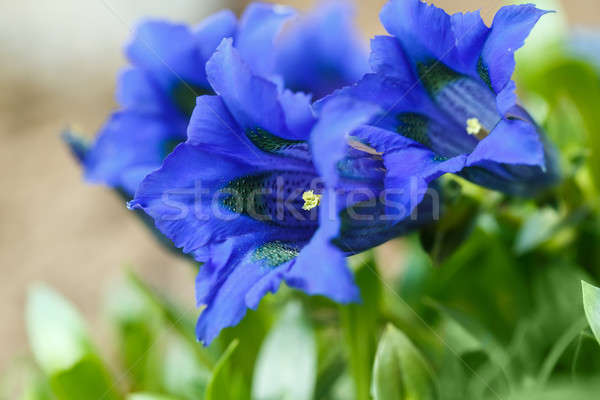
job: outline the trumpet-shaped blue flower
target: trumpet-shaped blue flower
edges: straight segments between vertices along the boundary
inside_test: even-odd
[[[187,126],[197,95],[214,94],[206,78],[205,64],[223,38],[232,37],[236,47],[244,59],[258,75],[290,82],[294,89],[322,95],[333,89],[358,78],[366,63],[366,55],[353,52],[341,57],[332,57],[339,53],[330,52],[334,41],[340,41],[354,50],[358,47],[352,42],[347,13],[339,7],[300,18],[293,31],[273,44],[284,23],[295,14],[291,8],[255,3],[250,5],[239,22],[231,11],[223,11],[209,17],[192,29],[184,25],[152,20],[139,25],[131,42],[126,49],[126,54],[132,66],[122,73],[118,82],[117,99],[121,109],[110,116],[92,146],[84,151],[72,135],[65,137],[84,166],[86,179],[91,182],[102,183],[119,190],[131,199],[143,177],[156,169],[177,144],[185,140]],[[284,61],[300,65],[305,62],[321,66],[300,79],[297,70],[290,69]],[[320,21],[333,21],[327,31],[311,29]],[[314,43],[319,50],[306,54],[306,46]]]
[[[332,96],[351,96],[376,103],[385,111],[374,118],[370,124],[394,131],[427,147],[438,160],[453,160],[464,165],[458,173],[476,183],[513,194],[528,195],[557,181],[558,173],[554,153],[540,129],[524,109],[518,105],[512,74],[515,67],[514,52],[521,47],[533,26],[545,12],[530,5],[506,6],[498,11],[490,28],[485,25],[478,12],[449,15],[442,10],[419,0],[391,0],[382,10],[380,18],[387,31],[394,36],[378,36],[371,41],[371,66],[375,74],[368,74],[354,86],[343,89]]]
[[[145,175],[159,167],[165,156],[180,142],[185,140],[187,124],[198,95],[213,93],[206,78],[204,65],[224,37],[234,37],[240,49],[257,70],[263,70],[272,52],[273,39],[286,19],[292,15],[292,10],[257,4],[249,7],[239,22],[231,11],[222,11],[207,18],[192,29],[184,25],[155,20],[150,20],[140,24],[125,52],[131,64],[119,77],[116,97],[121,109],[112,115],[101,130],[95,142],[85,153],[82,159],[86,179],[91,182],[102,183],[121,191],[130,198]]]
[[[377,107],[346,98],[337,99],[325,106],[317,121],[314,116],[307,95],[293,93],[254,73],[229,39],[225,39],[207,64],[208,79],[217,96],[199,96],[189,125],[187,141],[177,147],[166,159],[161,168],[146,177],[129,206],[144,211],[154,218],[157,228],[187,253],[204,262],[197,279],[197,302],[206,306],[197,324],[197,337],[207,345],[224,327],[237,324],[249,308],[256,308],[265,293],[276,291],[282,281],[309,294],[323,295],[342,303],[359,300],[359,294],[345,260],[346,256],[370,248],[432,219],[433,201],[420,201],[425,195],[417,190],[409,192],[411,169],[406,167],[398,176],[387,171],[401,171],[387,166],[404,159],[419,176],[414,186],[438,176],[441,162],[421,170],[420,153],[430,151],[392,132],[363,124],[378,111]],[[389,185],[394,189],[387,200],[385,188]]]

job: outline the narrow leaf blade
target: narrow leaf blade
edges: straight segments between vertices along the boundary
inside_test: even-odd
[[[594,286],[582,280],[583,303],[587,320],[594,335],[599,343],[600,345],[600,288]]]

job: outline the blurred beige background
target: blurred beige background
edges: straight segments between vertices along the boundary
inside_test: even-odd
[[[193,308],[194,282],[192,271],[186,263],[158,247],[151,236],[126,208],[123,202],[107,189],[87,185],[81,181],[80,171],[59,139],[60,131],[68,126],[92,135],[115,106],[113,95],[117,70],[125,64],[120,48],[129,36],[132,25],[141,16],[159,16],[178,21],[195,22],[222,7],[243,8],[243,1],[203,0],[91,0],[83,2],[79,0],[2,0],[0,19],[0,180],[0,263],[2,276],[0,284],[0,373],[17,357],[27,353],[23,311],[27,287],[32,281],[43,281],[58,289],[75,303],[88,319],[95,340],[104,344],[109,340],[102,313],[103,295],[108,284],[121,275],[124,266],[130,265],[153,283]],[[566,0],[565,9],[571,23],[600,26],[600,0]],[[358,21],[366,39],[383,31],[376,17],[385,0],[358,0]],[[480,8],[487,21],[504,2],[493,0],[437,0],[435,4],[453,12]],[[280,1],[305,10],[318,1]]]

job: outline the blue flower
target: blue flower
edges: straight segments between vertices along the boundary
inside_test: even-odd
[[[382,10],[380,18],[387,31],[394,36],[377,36],[371,42],[371,67],[375,73],[367,75],[355,85],[341,90],[320,103],[325,103],[338,96],[350,96],[375,103],[382,107],[385,111],[373,119],[370,124],[394,131],[427,147],[437,160],[453,160],[464,165],[458,169],[460,175],[480,185],[518,195],[529,195],[556,182],[559,174],[554,151],[541,130],[523,108],[518,105],[512,74],[515,67],[514,52],[521,47],[533,26],[545,12],[530,5],[506,6],[498,11],[490,29],[485,25],[478,12],[449,15],[442,10],[419,0],[390,0]]]
[[[431,152],[421,146],[394,133],[375,127],[361,125],[379,111],[377,107],[347,98],[336,99],[324,107],[318,120],[313,116],[309,95],[293,93],[254,73],[229,39],[225,39],[207,64],[208,79],[217,96],[200,96],[190,122],[187,141],[177,147],[166,159],[161,168],[146,177],[129,206],[144,211],[154,218],[157,228],[187,253],[204,262],[197,279],[197,303],[205,306],[197,325],[197,337],[207,345],[223,328],[237,324],[249,308],[255,309],[266,292],[275,292],[282,282],[312,295],[323,295],[342,303],[357,301],[360,295],[345,261],[346,256],[370,248],[432,219],[433,201],[420,201],[426,195],[418,191],[411,193],[406,189],[411,180],[407,168],[398,177],[387,173],[387,163],[413,157],[413,169],[420,174],[414,186],[438,176],[436,168],[420,169],[419,152]],[[387,184],[394,185],[390,202],[380,201]],[[416,216],[408,218],[418,204]]]
[[[291,8],[257,3],[251,4],[238,22],[231,11],[223,11],[209,17],[192,29],[184,25],[152,20],[140,24],[125,52],[132,65],[120,75],[117,91],[117,99],[121,109],[112,115],[101,130],[92,146],[83,153],[80,147],[72,149],[84,166],[86,180],[107,185],[123,192],[128,198],[132,197],[141,181],[147,174],[156,169],[177,144],[185,140],[187,126],[197,95],[214,94],[206,78],[205,64],[223,38],[231,37],[243,58],[257,74],[275,80],[289,81],[296,89],[321,95],[359,78],[367,57],[357,52],[339,59],[331,49],[331,41],[341,41],[354,49],[347,14],[341,8],[333,8],[303,17],[287,36],[277,41],[278,47],[274,42],[282,27],[295,13]],[[300,76],[283,62],[283,58],[295,65],[314,64],[326,69],[311,70],[312,77]],[[314,25],[325,21],[338,24],[326,30],[314,31]],[[318,47],[307,57],[306,46],[312,44]],[[75,144],[74,136],[64,137],[69,145]]]
[[[231,11],[222,11],[207,18],[192,29],[183,25],[154,20],[145,21],[139,25],[130,44],[126,48],[126,54],[132,66],[122,72],[118,82],[117,99],[121,109],[111,116],[82,160],[86,179],[91,182],[102,183],[121,191],[131,199],[143,177],[157,168],[178,142],[185,140],[187,125],[198,95],[213,93],[206,78],[204,65],[224,37],[234,37],[240,50],[252,66],[261,72],[270,67],[267,60],[271,57],[273,40],[284,22],[293,14],[291,9],[257,4],[249,7],[239,22]]]

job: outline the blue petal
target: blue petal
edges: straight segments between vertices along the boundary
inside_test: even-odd
[[[170,151],[169,142],[183,140],[182,137],[173,136],[173,132],[170,125],[162,120],[151,116],[130,111],[114,113],[100,132],[85,161],[85,176],[90,182],[103,183],[113,187],[124,188],[130,195],[134,193],[143,175],[159,167],[164,157]],[[133,179],[130,174],[136,175]]]
[[[284,23],[291,17],[295,15],[295,11],[292,8],[279,5],[270,5],[258,3],[252,3],[247,8],[241,18],[239,29],[235,44],[239,52],[242,57],[256,74],[264,77],[268,77],[273,74],[274,62],[274,50],[273,45],[275,37],[280,31]]]
[[[498,111],[501,115],[505,116],[514,108],[517,103],[516,86],[513,80],[509,82],[498,94],[496,98],[496,102]]]
[[[128,68],[122,72],[118,79],[116,94],[117,102],[125,109],[130,108],[140,112],[163,114],[165,109],[170,106],[166,103],[168,99],[164,94],[161,89],[151,78],[149,74],[138,68]]]
[[[243,158],[232,156],[231,151],[221,154],[217,149],[186,143],[178,146],[165,160],[161,168],[146,177],[140,186],[133,201],[129,203],[130,208],[141,208],[154,218],[157,228],[187,253],[194,254],[204,246],[225,240],[230,237],[251,233],[264,234],[267,239],[273,238],[286,241],[310,238],[314,230],[315,221],[308,219],[299,220],[287,209],[278,217],[276,205],[278,191],[265,192],[264,196],[257,196],[254,190],[269,189],[279,178],[293,187],[283,186],[282,191],[299,190],[298,196],[309,187],[315,175],[313,171],[297,169],[297,164],[287,164],[284,159],[278,159],[277,163],[249,163]],[[257,215],[246,213],[250,200]],[[258,201],[265,205],[265,210],[259,209]],[[238,191],[239,197],[232,197],[234,190]],[[227,199],[243,203],[228,203]],[[290,199],[296,204],[300,199]]]
[[[380,18],[386,30],[399,40],[403,49],[414,63],[427,61],[431,59],[440,60],[455,70],[461,73],[474,75],[476,66],[483,43],[489,30],[483,22],[478,12],[450,15],[441,9],[418,0],[391,0],[385,5],[380,14]]]
[[[481,141],[479,145],[467,160],[467,165],[474,166],[465,169],[459,174],[478,184],[510,194],[529,197],[548,187],[557,183],[560,178],[560,168],[556,152],[554,148],[524,110],[516,107],[509,112],[515,116],[508,120],[503,120],[491,134]]]
[[[523,46],[525,40],[534,26],[542,15],[549,12],[538,9],[532,4],[518,5],[505,6],[500,9],[495,16],[491,30],[482,51],[482,59],[486,69],[488,70],[492,88],[497,94],[507,85],[511,78],[515,67],[514,52]]]
[[[296,133],[293,138],[300,139],[306,139],[306,132],[310,132],[316,121],[312,108],[311,101],[311,96],[301,92],[294,93],[291,91],[286,89],[281,94],[279,99],[286,116],[286,125],[292,133]]]
[[[390,130],[396,130],[398,125],[397,118],[398,113],[417,112],[427,115],[439,116],[437,109],[421,85],[409,79],[401,79],[380,74],[368,74],[355,84],[341,89],[315,103],[315,108],[319,111],[328,103],[334,99],[342,97],[350,97],[357,100],[378,105],[381,109],[381,113],[374,117],[372,124]]]
[[[371,46],[370,63],[372,70],[376,73],[405,80],[414,79],[414,75],[412,67],[405,54],[399,42],[396,38],[388,36],[377,36],[371,40]]]
[[[254,237],[249,236],[229,240],[211,248],[212,257],[200,270],[196,281],[198,305],[207,305],[206,309],[201,312],[196,329],[197,337],[204,345],[208,345],[219,333],[222,329],[239,323],[246,313],[248,308],[256,309],[261,299],[268,292],[275,292],[278,288],[285,272],[294,261],[288,261],[276,266],[270,267],[253,255],[258,246]]]
[[[321,210],[320,227],[311,240],[302,250],[300,254],[285,277],[286,283],[290,286],[301,290],[310,295],[322,295],[340,303],[356,302],[360,300],[360,293],[354,282],[353,276],[347,265],[344,253],[330,242],[339,233],[339,220]],[[325,192],[322,199],[323,204],[330,204],[329,195]]]
[[[212,241],[224,240],[229,234],[242,234],[243,223],[234,223],[233,217],[223,211],[224,217],[220,219],[215,217],[211,209],[214,193],[226,185],[229,180],[246,170],[245,165],[240,162],[223,158],[217,161],[214,156],[200,148],[187,144],[181,144],[165,160],[161,168],[146,177],[140,186],[133,201],[129,203],[129,208],[140,208],[154,218],[157,228],[173,241],[176,246],[193,255],[198,250]],[[208,193],[200,192],[207,189]]]
[[[361,214],[371,214],[377,219],[378,223],[370,223],[371,226],[361,226],[354,221],[346,222],[357,231],[369,232],[363,240],[364,246],[359,248],[368,248],[381,243],[417,227],[420,223],[431,222],[427,219],[409,220],[405,219],[419,206],[427,193],[429,183],[446,173],[455,173],[462,170],[465,165],[466,155],[461,155],[447,159],[441,158],[428,148],[412,140],[393,132],[370,126],[362,126],[352,131],[352,136],[371,147],[381,154],[382,162],[385,173],[383,180],[384,194],[375,191],[377,202],[370,207],[361,206]],[[429,213],[430,204],[425,204],[420,209],[421,214],[425,212]],[[381,200],[381,195],[385,195],[385,201]]]
[[[537,131],[537,127],[529,122],[521,120],[507,120],[503,119],[492,131],[487,137],[480,141],[478,145],[468,157],[467,163],[470,167],[476,165],[484,161],[492,161],[498,163],[530,165],[534,165],[544,168],[545,163],[544,156],[544,146]]]
[[[312,93],[316,98],[320,98],[336,89],[349,84],[357,80],[368,71],[367,57],[363,44],[352,22],[353,13],[348,4],[340,2],[335,2],[319,7],[313,12],[294,21],[291,25],[278,40],[276,48],[276,71],[282,75],[286,86],[295,91],[301,91]]]
[[[336,187],[339,179],[336,166],[338,161],[344,158],[346,151],[348,134],[357,127],[368,122],[373,116],[380,112],[380,108],[372,103],[360,102],[347,97],[338,97],[326,104],[320,114],[318,122],[311,133],[311,148],[313,152],[315,166],[329,187]]]
[[[255,75],[241,58],[239,52],[233,48],[232,39],[224,39],[206,66],[208,78],[213,88],[223,99],[229,110],[241,127],[245,130],[260,128],[287,139],[295,139],[302,134],[308,135],[308,132],[299,134],[290,132],[287,127],[283,110],[278,98],[279,94],[277,86],[271,82]]]
[[[465,167],[467,155],[459,155],[446,160],[440,159],[431,151],[421,146],[413,145],[390,152],[385,159],[385,165],[389,172],[386,176],[385,185],[388,192],[386,197],[387,203],[393,206],[386,209],[386,213],[401,224],[408,224],[412,229],[420,223],[432,222],[426,218],[431,211],[431,207],[439,207],[439,198],[434,200],[434,204],[424,204],[424,200],[428,194],[429,184],[439,177],[447,173],[458,173]],[[416,209],[420,220],[412,216]],[[410,214],[411,218],[407,219]]]
[[[205,61],[198,47],[196,38],[187,26],[155,20],[150,20],[142,23],[137,27],[133,40],[126,48],[126,53],[132,64],[152,74],[155,81],[166,90],[171,90],[173,85],[183,80],[191,85],[202,86],[208,86],[202,65]]]
[[[274,165],[285,166],[287,170],[306,171],[312,174],[314,170],[307,144],[302,142],[287,141],[279,136],[262,131],[266,143],[270,139],[284,144],[280,150],[261,148],[261,136],[253,135],[251,131],[241,129],[227,108],[221,96],[202,96],[197,99],[197,105],[192,115],[188,129],[188,143],[204,148],[206,152],[211,151],[240,159],[249,164],[272,170]],[[302,115],[287,113],[292,117],[296,117],[296,123],[303,122]],[[293,103],[287,108],[300,113]],[[311,123],[301,128],[310,130],[313,118],[311,113]]]
[[[206,18],[194,28],[193,33],[196,39],[196,42],[203,60],[207,61],[212,55],[221,42],[223,38],[231,37],[235,37],[237,30],[237,19],[233,12],[229,10],[222,10]],[[203,71],[203,65],[196,66]]]
[[[458,125],[434,103],[421,85],[413,81],[377,74],[368,74],[353,86],[344,88],[316,103],[315,108],[320,109],[333,99],[340,97],[351,97],[361,101],[367,101],[378,105],[384,110],[374,118],[369,124],[399,133],[429,147],[437,153],[445,157],[450,157],[470,151],[476,145],[476,139],[467,134],[463,126]]]
[[[311,136],[317,166],[329,187],[335,187],[337,192],[336,202],[338,207],[335,221],[342,219],[334,238],[334,243],[347,253],[353,253],[367,249],[414,229],[423,223],[431,221],[434,204],[430,201],[423,203],[429,183],[444,173],[460,171],[464,167],[466,156],[462,155],[448,160],[439,160],[435,153],[424,146],[395,132],[365,125],[357,126],[371,118],[378,110],[367,104],[343,97],[337,97],[327,102],[321,111],[320,119]],[[420,213],[416,218],[407,219],[418,205]],[[322,221],[323,225],[332,222]],[[363,196],[356,196],[362,192]]]
[[[188,128],[188,143],[205,148],[208,151],[217,151],[223,154],[230,154],[243,159],[250,163],[259,163],[266,158],[258,149],[253,146],[228,110],[221,97],[217,96],[202,96],[197,99],[197,105],[192,115]],[[235,152],[231,151],[235,148]]]

